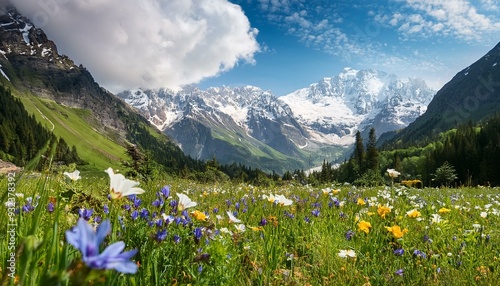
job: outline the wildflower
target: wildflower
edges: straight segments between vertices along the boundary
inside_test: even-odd
[[[335,189],[331,191],[333,192],[332,193],[336,195],[337,194],[342,190],[338,189]]]
[[[118,199],[124,196],[128,196],[134,194],[141,194],[145,192],[143,189],[135,187],[140,184],[138,182],[127,179],[121,174],[114,174],[114,173],[111,167],[104,171],[107,172],[110,178],[110,194],[112,199]]]
[[[387,206],[385,206],[379,205],[377,211],[377,212],[381,217],[385,219],[385,216],[391,212],[391,208]]]
[[[392,178],[396,178],[400,175],[402,174],[394,169],[387,169],[388,176]]]
[[[294,202],[291,200],[286,198],[286,197],[282,195],[278,195],[275,197],[278,202],[279,205],[282,206],[288,206],[292,204]]]
[[[262,218],[260,222],[259,221],[259,226],[264,226],[268,223],[267,222],[266,218]]]
[[[192,201],[188,196],[182,193],[177,193],[178,198],[179,196],[179,201],[177,207],[178,211],[182,211],[188,208],[193,207],[197,205],[197,203]]]
[[[332,188],[324,188],[326,189],[322,189],[323,194],[327,196],[329,195],[332,190],[330,189]]]
[[[155,235],[155,240],[158,242],[160,242],[166,239],[167,235],[167,231],[163,229],[164,230],[158,230]]]
[[[250,228],[254,231],[262,231],[263,229],[263,227],[261,226],[256,227],[250,226]]]
[[[122,252],[125,246],[123,241],[116,242],[108,246],[103,252],[99,254],[99,246],[104,240],[111,228],[109,220],[103,221],[97,228],[95,233],[92,228],[84,219],[80,218],[76,226],[71,230],[66,231],[66,237],[67,241],[81,252],[83,261],[89,268],[98,269],[114,269],[123,273],[136,273],[138,267],[136,263],[129,260],[132,257],[137,253],[136,249],[126,252]]]
[[[195,239],[195,241],[198,243],[199,242],[201,238],[203,233],[202,234],[202,229],[198,227],[199,228],[197,228],[193,231]]]
[[[354,234],[355,233],[351,230],[348,230],[345,234],[346,241],[347,240],[351,240]]]
[[[88,221],[93,213],[93,209],[89,209],[81,208],[77,211],[79,212],[79,217],[84,219],[84,220]]]
[[[161,189],[160,194],[162,194],[165,198],[169,198],[170,196],[170,188],[169,186],[165,186]]]
[[[134,210],[131,214],[131,216],[132,220],[136,220],[139,215],[139,212],[136,210]]]
[[[234,225],[237,231],[240,232],[244,232],[246,230],[246,226],[243,224],[236,224],[238,225]]]
[[[388,232],[392,233],[393,237],[397,239],[402,238],[404,234],[406,234],[408,231],[408,229],[404,228],[406,229],[401,230],[400,226],[395,225],[391,227],[385,227]]]
[[[179,243],[181,239],[180,236],[176,235],[174,235],[173,238],[174,243]]]
[[[76,170],[71,173],[67,172],[62,173],[65,175],[70,179],[73,181],[77,181],[77,180],[81,179],[80,174],[79,176],[80,172],[79,170]]]
[[[371,227],[372,227],[371,223],[363,220],[358,223],[358,227],[359,229],[367,234],[369,233]]]
[[[395,271],[395,274],[401,276],[405,275],[404,274],[404,270],[402,269],[397,269],[399,270]]]
[[[488,214],[487,212],[481,212],[480,215],[482,218],[486,218]]]
[[[207,217],[207,215],[203,212],[196,210],[192,212],[191,211],[191,215],[197,220],[202,221],[206,221]]]
[[[439,223],[444,222],[441,218],[442,217],[438,214],[432,214],[431,222],[433,223],[437,223],[435,224]]]
[[[311,213],[316,217],[318,217],[320,215],[320,211],[318,209],[314,209]]]
[[[338,254],[339,257],[343,258],[352,257],[350,258],[355,258],[356,256],[356,254],[354,250],[350,249],[348,250],[340,250]]]
[[[414,250],[413,255],[416,257],[421,257],[425,259],[426,257],[427,259],[427,255],[424,253],[418,250]]]
[[[239,223],[242,221],[238,219],[229,211],[226,211],[227,214],[229,218],[229,222],[232,223]]]
[[[439,209],[438,212],[439,213],[441,214],[445,214],[451,212],[451,209],[449,209],[442,207],[444,208]]]
[[[364,200],[362,198],[358,198],[357,201],[357,205],[361,205],[361,206],[366,204]]]
[[[55,207],[53,202],[49,202],[48,207],[47,205],[47,209],[51,214],[55,209]]]
[[[411,210],[406,213],[408,217],[412,218],[416,218],[421,216],[421,213],[416,209],[412,209],[414,210]]]
[[[398,248],[400,249],[395,249],[393,252],[395,255],[400,256],[404,255],[405,252],[403,248]]]

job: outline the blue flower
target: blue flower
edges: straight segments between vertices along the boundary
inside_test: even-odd
[[[346,241],[347,240],[351,240],[354,234],[355,233],[351,230],[348,230],[345,234]]]
[[[136,220],[139,214],[137,210],[134,210],[131,214],[131,218],[134,220]]]
[[[258,225],[260,226],[264,226],[268,223],[267,222],[266,218],[262,218]]]
[[[170,187],[168,186],[164,186],[161,190],[161,194],[167,198],[170,196]]]
[[[404,270],[402,269],[397,269],[399,270],[395,271],[395,274],[401,276],[405,275],[404,274]]]
[[[418,250],[414,250],[413,255],[417,257],[421,257],[425,259],[426,257],[427,259],[427,255],[424,253]]]
[[[157,231],[157,232],[155,236],[155,240],[158,242],[162,242],[161,241],[165,240],[165,239],[167,236],[167,231],[165,230],[161,230]]]
[[[89,209],[81,208],[77,211],[79,212],[79,217],[82,218],[87,221],[89,220],[93,213],[93,209]]]
[[[99,247],[107,235],[110,231],[111,227],[109,220],[103,221],[97,228],[96,232],[94,232],[91,226],[82,218],[80,218],[76,226],[71,230],[66,231],[66,237],[67,241],[81,252],[83,261],[89,268],[98,269],[113,269],[123,273],[136,273],[138,267],[135,262],[129,260],[137,253],[136,249],[126,252],[122,252],[125,247],[125,243],[122,241],[116,242],[110,245],[101,253],[99,253]]]
[[[103,211],[105,214],[109,214],[109,207],[106,205],[103,206]]]
[[[51,214],[55,209],[55,207],[53,202],[49,202],[48,207],[47,205],[47,209]]]
[[[405,252],[403,248],[398,248],[400,249],[395,249],[393,252],[395,255],[400,256],[404,255],[404,251]],[[414,253],[415,255],[415,252]]]
[[[320,213],[319,209],[314,209],[313,211],[312,209],[312,213],[311,211],[312,215],[314,215],[316,217],[317,217],[321,214]]]

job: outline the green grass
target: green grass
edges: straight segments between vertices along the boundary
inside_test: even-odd
[[[24,198],[15,197],[17,209],[27,205],[26,197],[41,196],[32,203],[38,205],[28,212],[22,211],[14,216],[17,223],[16,245],[17,277],[22,285],[47,285],[48,281],[60,280],[63,285],[76,285],[90,278],[95,285],[368,285],[495,285],[499,281],[500,233],[500,192],[494,188],[430,189],[414,189],[403,187],[356,188],[349,186],[329,186],[317,187],[290,185],[263,189],[249,185],[207,185],[181,180],[157,180],[141,186],[146,192],[138,197],[137,206],[128,198],[110,201],[106,197],[109,187],[109,180],[104,173],[98,178],[88,177],[76,182],[70,182],[61,175],[16,178],[15,193],[24,193]],[[66,241],[65,232],[77,223],[79,208],[90,208],[94,211],[89,221],[93,224],[94,218],[111,219],[113,231],[103,243],[103,247],[117,241],[125,241],[125,250],[138,249],[138,253],[131,259],[140,265],[136,274],[122,274],[115,270],[95,270],[89,273],[80,261],[81,253]],[[177,193],[185,193],[198,204],[183,213],[175,211]],[[8,274],[7,261],[10,254],[8,239],[2,239],[0,245],[2,274]],[[282,194],[293,202],[288,206],[280,206],[265,197],[271,194]],[[4,177],[0,182],[0,197],[3,203],[7,201],[8,179]],[[396,237],[386,229],[398,225],[403,230],[403,237]],[[167,198],[157,192],[165,185],[170,185],[171,196]],[[339,257],[340,250],[352,250],[356,257]],[[134,210],[141,212],[147,210],[149,216],[132,219]],[[58,203],[53,213],[46,210],[50,199]],[[242,222],[236,223],[228,220],[227,210],[232,213]],[[369,222],[371,226],[366,233],[359,227],[362,221]],[[388,206],[391,210],[383,216],[378,206]],[[414,209],[418,210],[419,217],[410,217],[407,213]],[[0,219],[6,222],[9,218],[7,212],[1,212]],[[111,209],[109,215],[102,212],[105,204]],[[246,225],[246,231],[237,231],[238,224]],[[172,217],[167,225],[161,213]],[[3,280],[13,285],[13,280],[8,277]],[[194,216],[195,210],[207,215]],[[201,237],[195,238],[195,231],[200,231]],[[393,251],[403,249],[402,256]],[[123,224],[118,223],[118,215]]]
[[[69,146],[76,146],[78,153],[83,160],[89,163],[88,169],[103,170],[111,166],[116,167],[120,167],[120,161],[127,159],[125,153],[125,148],[114,142],[117,136],[110,132],[106,136],[105,133],[94,128],[98,124],[93,124],[91,111],[66,107],[58,104],[52,100],[44,99],[34,96],[23,94],[13,91],[14,95],[21,99],[27,111],[35,116],[37,120],[56,135],[62,138],[67,142]]]

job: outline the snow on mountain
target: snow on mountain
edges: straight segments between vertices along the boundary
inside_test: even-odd
[[[271,169],[280,168],[270,162],[280,159],[286,161],[297,160],[303,163],[292,167],[301,169],[311,163],[312,158],[320,163],[326,158],[335,159],[345,155],[346,148],[352,145],[356,131],[367,132],[368,127],[375,127],[378,135],[384,132],[403,128],[424,112],[434,93],[421,79],[410,79],[402,80],[394,75],[374,70],[357,70],[346,68],[339,75],[325,78],[316,83],[285,96],[277,98],[269,92],[253,86],[233,87],[214,87],[202,90],[195,86],[186,86],[178,90],[163,89],[155,90],[144,90],[140,89],[123,92],[117,95],[136,108],[158,128],[168,135],[188,154],[199,159],[211,159],[216,153],[219,160],[225,156],[229,162],[236,157],[246,160],[250,156],[259,156]]]
[[[435,92],[426,85],[425,81],[418,79],[409,79],[403,80],[392,74],[374,70],[356,70],[346,67],[338,76],[322,78],[319,82],[279,98],[288,104],[301,124],[309,127],[315,132],[325,136],[337,135],[337,140],[341,138],[344,143],[353,142],[353,137],[357,130],[362,131],[370,127],[375,127],[377,134],[398,129],[405,127],[419,116],[424,113]]]

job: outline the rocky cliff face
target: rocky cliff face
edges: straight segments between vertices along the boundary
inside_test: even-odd
[[[21,15],[13,8],[7,7],[0,12],[0,60],[2,75],[20,90],[30,92],[40,97],[51,99],[66,106],[91,110],[93,114],[92,119],[99,123],[95,126],[105,132],[113,132],[124,136],[126,127],[117,114],[117,110],[134,112],[113,95],[100,87],[94,80],[90,73],[82,66],[76,66],[73,61],[66,56],[59,54],[55,43],[49,40],[43,31],[37,28],[26,18]]]

